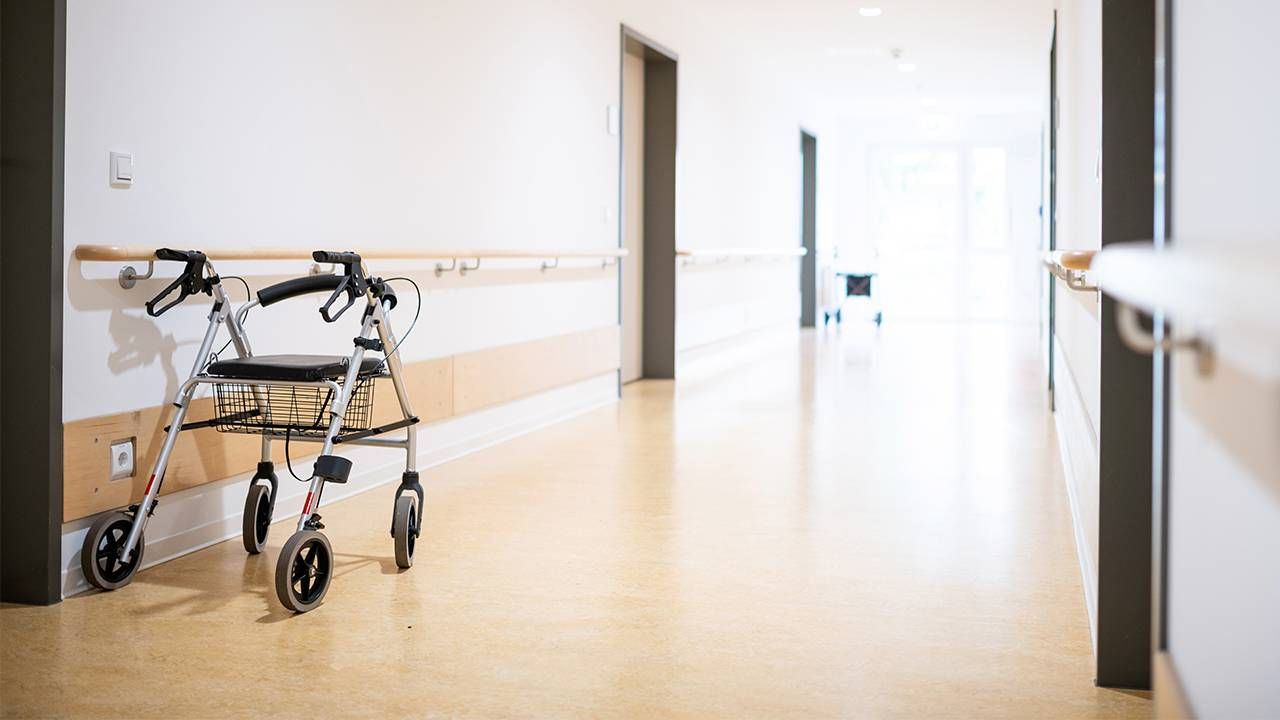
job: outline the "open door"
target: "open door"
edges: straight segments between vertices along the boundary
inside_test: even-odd
[[[632,252],[622,264],[621,285],[622,362],[621,381],[625,383],[644,378],[674,378],[676,362],[676,141],[677,61],[675,55],[625,26],[621,36],[622,141],[620,171],[621,206],[621,244]]]

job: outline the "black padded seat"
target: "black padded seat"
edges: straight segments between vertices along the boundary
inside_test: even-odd
[[[301,381],[314,381],[344,378],[350,358],[342,356],[282,354],[230,359],[213,363],[206,369],[209,375],[221,377],[260,380]],[[369,374],[375,372],[382,361],[378,358],[366,358],[362,361],[361,374]]]

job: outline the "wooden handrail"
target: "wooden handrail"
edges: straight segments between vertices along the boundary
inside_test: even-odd
[[[1080,271],[1086,271],[1090,270],[1093,259],[1098,251],[1088,250],[1065,250],[1056,252],[1057,262],[1064,267],[1068,269]]]
[[[356,251],[365,259],[537,259],[559,258],[574,259],[601,259],[626,257],[630,252],[624,248],[603,248],[596,250],[570,249],[445,249],[419,248],[357,248]],[[313,248],[251,247],[201,248],[211,260],[310,260]],[[139,246],[91,245],[77,245],[73,253],[76,260],[84,261],[122,262],[155,260],[155,248]],[[337,249],[350,249],[345,246]]]
[[[1089,273],[1096,251],[1076,251],[1057,251],[1046,253],[1042,260],[1045,267],[1056,277],[1062,280],[1072,290],[1095,293],[1099,286],[1091,281]]]
[[[799,257],[807,254],[807,249],[803,247],[779,248],[721,248],[699,249],[677,249],[675,253],[677,257],[695,258],[700,257],[720,257],[724,258],[741,257]]]

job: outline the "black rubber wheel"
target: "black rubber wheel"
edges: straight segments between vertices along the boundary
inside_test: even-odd
[[[270,487],[256,481],[250,487],[245,500],[242,522],[242,538],[244,549],[250,554],[260,554],[265,547],[272,516],[272,503]]]
[[[144,536],[140,537],[129,559],[121,563],[118,554],[124,544],[132,527],[133,519],[123,513],[115,512],[100,517],[91,526],[82,547],[81,558],[81,567],[86,580],[94,586],[103,590],[113,590],[128,584],[140,566],[144,550]]]
[[[304,530],[293,534],[282,548],[277,564],[275,580],[277,595],[282,605],[287,609],[297,613],[307,612],[320,604],[326,593],[332,577],[333,555],[328,538],[318,531]]]
[[[837,323],[842,323],[842,310],[837,310],[834,317]]]
[[[407,493],[397,498],[394,508],[392,533],[395,546],[395,554],[397,566],[406,570],[412,566],[415,547],[418,530],[416,506],[416,497]]]

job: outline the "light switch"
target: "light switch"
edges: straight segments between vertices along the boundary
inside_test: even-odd
[[[620,110],[618,105],[614,104],[607,105],[607,131],[609,135],[614,136],[618,135],[620,131]]]
[[[133,164],[132,155],[127,153],[110,152],[110,185],[117,187],[127,187],[132,185],[133,179]]]

